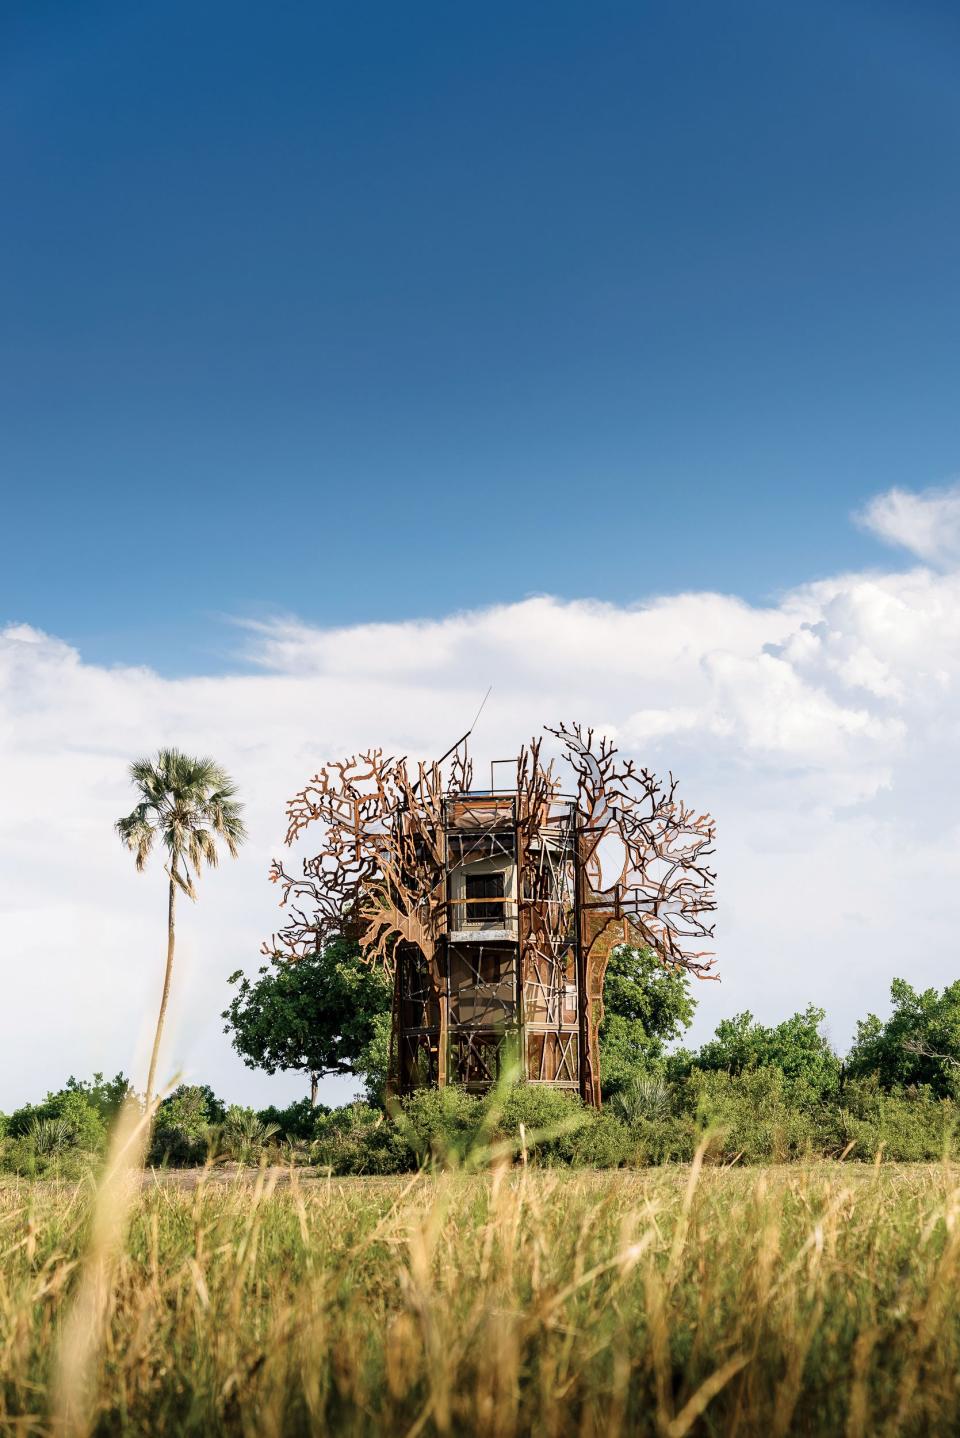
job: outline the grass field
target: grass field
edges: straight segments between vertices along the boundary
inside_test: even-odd
[[[605,1173],[517,1170],[408,1179],[322,1179],[270,1174],[151,1183],[97,1214],[91,1188],[12,1182],[0,1190],[0,1433],[607,1435],[935,1434],[960,1432],[960,1173],[949,1168],[834,1165],[807,1169],[723,1170],[690,1168]]]

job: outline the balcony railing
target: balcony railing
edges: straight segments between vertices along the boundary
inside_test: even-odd
[[[449,938],[456,941],[477,941],[496,938],[512,939],[516,937],[518,926],[517,918],[518,904],[514,899],[481,897],[477,898],[460,898],[448,900],[447,926]]]

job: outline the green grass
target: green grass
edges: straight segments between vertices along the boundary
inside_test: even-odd
[[[954,1167],[821,1166],[757,1170],[680,1168],[610,1173],[519,1170],[400,1179],[244,1178],[144,1184],[126,1213],[96,1217],[90,1188],[11,1182],[0,1190],[0,1433],[603,1435],[613,1434],[828,1435],[949,1434],[960,1430],[960,1175]],[[82,1310],[73,1330],[90,1336],[80,1360],[58,1372],[63,1336],[79,1291]]]

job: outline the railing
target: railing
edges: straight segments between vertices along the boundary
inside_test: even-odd
[[[477,897],[448,899],[448,933],[480,936],[490,932],[513,934],[517,931],[518,904],[516,900],[508,898]]]

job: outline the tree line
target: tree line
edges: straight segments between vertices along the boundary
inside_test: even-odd
[[[847,1082],[874,1077],[884,1090],[926,1088],[937,1099],[960,1098],[960,984],[917,992],[906,980],[893,980],[890,1016],[885,1020],[872,1013],[859,1022],[851,1050],[841,1058],[824,1032],[826,1011],[811,1004],[778,1024],[764,1025],[748,1011],[720,1021],[713,1036],[694,1051],[681,1044],[694,1018],[696,1003],[687,974],[666,968],[650,949],[622,946],[613,951],[604,984],[604,1017],[600,1030],[601,1078],[606,1101],[623,1094],[638,1078],[677,1082],[695,1071],[738,1075],[752,1069],[775,1068],[791,1083],[819,1096],[839,1095]],[[357,945],[344,937],[317,954],[291,964],[275,959],[261,967],[252,981],[239,969],[228,980],[236,989],[223,1016],[236,1051],[249,1067],[267,1071],[298,1070],[309,1076],[312,1097],[325,1074],[352,1074],[362,1081],[371,1102],[382,1103],[388,1051],[392,986],[388,975],[365,964]]]
[[[137,804],[115,827],[141,871],[155,847],[163,850],[168,887],[166,955],[158,1014],[145,1092],[139,1096],[125,1075],[68,1081],[63,1088],[0,1118],[0,1169],[28,1174],[81,1172],[103,1152],[111,1125],[124,1103],[156,1104],[149,1157],[153,1163],[252,1162],[268,1156],[344,1172],[395,1172],[430,1160],[448,1162],[497,1151],[529,1161],[605,1165],[682,1161],[706,1142],[708,1156],[724,1162],[775,1162],[815,1156],[926,1160],[957,1154],[960,1125],[960,982],[917,992],[905,979],[893,980],[888,1018],[870,1014],[859,1023],[851,1050],[841,1058],[824,1034],[825,1012],[812,1005],[775,1025],[764,1025],[748,1012],[720,1021],[712,1038],[695,1050],[683,1046],[697,1007],[687,974],[664,966],[650,949],[622,946],[614,951],[606,974],[600,1055],[604,1110],[585,1109],[576,1097],[544,1086],[503,1084],[482,1099],[456,1089],[419,1091],[398,1104],[386,1095],[392,983],[382,968],[368,965],[347,935],[292,963],[272,958],[250,978],[240,969],[229,977],[233,992],[222,1016],[236,1051],[252,1069],[303,1072],[310,1095],[284,1108],[251,1109],[223,1103],[206,1084],[183,1085],[155,1103],[156,1076],[174,963],[177,895],[196,900],[201,872],[218,864],[221,842],[234,858],[246,836],[235,784],[218,764],[168,749],[130,766]],[[321,1079],[330,1074],[353,1075],[362,1097],[334,1111],[317,1101]]]
[[[720,1022],[711,1038],[694,1050],[682,1044],[696,1010],[688,977],[667,970],[650,950],[625,947],[615,950],[608,968],[600,1046],[605,1103],[600,1113],[549,1087],[507,1084],[480,1098],[456,1089],[424,1089],[398,1104],[385,1096],[391,993],[387,977],[364,962],[356,945],[342,938],[312,957],[291,964],[264,963],[253,978],[231,974],[234,992],[223,1017],[235,1047],[248,1065],[268,1071],[301,1071],[314,1092],[285,1107],[254,1110],[224,1103],[206,1084],[183,1085],[159,1102],[148,1159],[155,1164],[276,1161],[306,1164],[339,1173],[394,1173],[428,1162],[465,1162],[499,1153],[524,1162],[608,1166],[688,1161],[705,1140],[708,1161],[758,1163],[816,1158],[921,1161],[960,1156],[960,982],[920,992],[903,979],[893,980],[889,1016],[868,1015],[859,1023],[851,1050],[841,1058],[824,1033],[825,1011],[812,1005],[776,1024],[763,1024],[746,1012]],[[122,1073],[112,1080],[68,1081],[64,1088],[0,1118],[0,1168],[27,1174],[77,1174],[103,1150],[112,1119],[134,1091]],[[323,1074],[352,1074],[361,1097],[334,1110],[314,1100]]]

